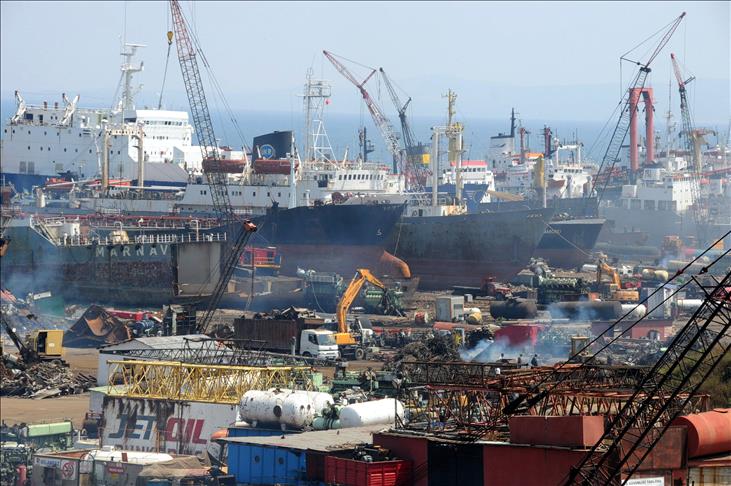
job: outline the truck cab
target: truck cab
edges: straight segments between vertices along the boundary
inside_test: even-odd
[[[337,359],[339,356],[338,346],[335,340],[333,331],[318,329],[306,329],[302,331],[300,338],[299,355],[315,357],[322,359]]]

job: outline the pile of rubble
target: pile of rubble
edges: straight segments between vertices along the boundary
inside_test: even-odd
[[[385,369],[397,369],[403,361],[460,361],[460,356],[453,338],[448,335],[435,335],[429,338],[411,343],[398,350],[390,362],[386,363]]]
[[[75,374],[63,363],[57,360],[53,361],[45,361],[26,366],[9,355],[3,355],[3,359],[0,363],[0,396],[15,396],[27,398],[47,398],[56,396],[82,393],[96,385],[96,377],[80,373]]]

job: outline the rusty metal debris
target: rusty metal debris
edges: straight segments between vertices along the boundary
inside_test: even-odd
[[[60,361],[52,361],[42,362],[26,366],[13,359],[8,355],[3,355],[3,359],[0,363],[0,376],[2,380],[0,387],[0,396],[15,396],[27,398],[47,398],[56,396],[82,393],[96,385],[96,377],[80,373],[74,373]]]

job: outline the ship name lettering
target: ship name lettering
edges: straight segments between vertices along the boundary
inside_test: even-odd
[[[122,251],[123,256],[130,256],[130,248],[127,246],[125,246]]]

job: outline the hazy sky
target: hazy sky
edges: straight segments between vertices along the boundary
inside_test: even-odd
[[[697,79],[691,93],[697,120],[725,121],[729,118],[730,38],[731,15],[728,2],[490,2],[348,2],[205,2],[195,3],[182,2],[187,17],[192,19],[207,57],[233,108],[301,113],[300,94],[306,70],[311,66],[333,84],[332,111],[357,114],[362,109],[354,87],[342,78],[321,54],[323,48],[373,67],[382,66],[413,99],[413,113],[418,116],[440,116],[446,107],[442,96],[449,87],[458,91],[458,111],[467,117],[504,118],[512,106],[518,106],[525,117],[567,120],[606,120],[619,98],[619,57],[684,11],[689,14],[655,64],[650,84],[656,88],[659,113],[667,111],[667,91],[671,73],[669,54],[674,51]],[[18,88],[29,102],[59,99],[61,91],[81,95],[81,105],[109,105],[119,78],[119,38],[148,45],[141,53],[146,69],[137,79],[145,85],[138,102],[156,106],[167,51],[166,31],[171,29],[167,2],[0,2],[0,96],[7,101]],[[167,107],[187,109],[180,72],[173,45],[165,97]],[[383,87],[369,82],[369,88],[389,113],[394,111]],[[625,83],[636,69],[627,63],[623,68]]]

